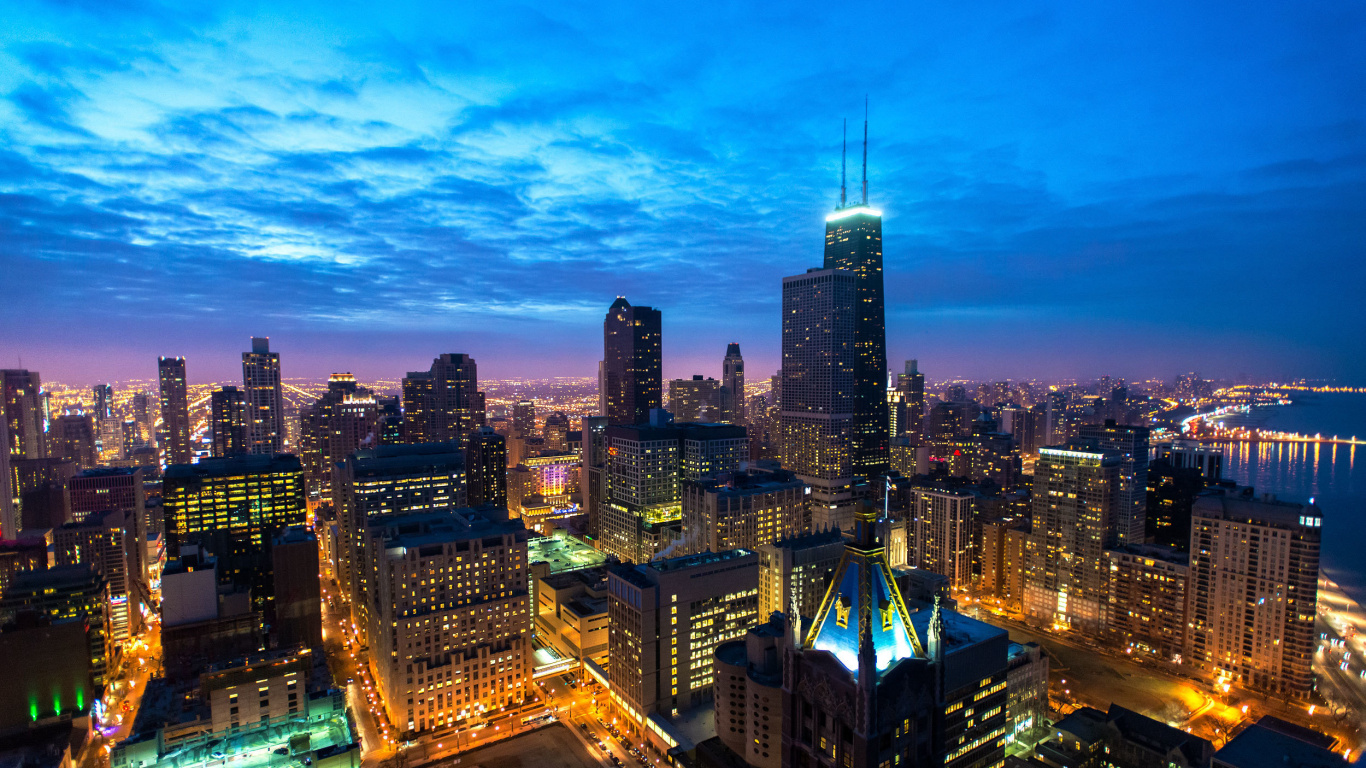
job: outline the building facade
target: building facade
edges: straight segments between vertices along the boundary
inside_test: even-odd
[[[248,452],[246,401],[243,391],[233,386],[226,386],[213,391],[210,397],[210,417],[211,455],[216,458],[224,458]]]
[[[662,408],[662,316],[659,310],[646,306],[633,306],[623,297],[618,297],[608,310],[604,322],[604,353],[601,388],[604,394],[604,414],[612,425],[627,425],[644,424],[649,420],[650,410]]]
[[[813,619],[833,578],[834,571],[844,552],[844,537],[837,528],[808,533],[759,546],[757,552],[759,559],[759,616],[762,620],[776,612],[791,616],[794,605],[798,615],[805,619]]]
[[[809,510],[806,505],[806,484],[786,469],[773,472],[731,472],[683,483],[682,518],[685,550],[689,553],[716,552],[738,548],[751,549],[806,533],[810,528]]]
[[[254,454],[267,454],[283,452],[285,445],[284,403],[282,391],[279,354],[269,350],[269,339],[252,337],[252,351],[243,353],[243,389],[246,411],[248,452]]]
[[[158,373],[161,403],[162,433],[165,437],[163,448],[163,459],[166,464],[188,464],[192,457],[185,357],[159,357],[158,362]]]

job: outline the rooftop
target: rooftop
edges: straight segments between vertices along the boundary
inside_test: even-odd
[[[557,531],[551,536],[534,537],[528,540],[528,563],[547,563],[552,574],[600,566],[606,562],[606,555],[591,546],[568,535],[562,531]]]
[[[1217,768],[1228,766],[1232,768],[1342,768],[1348,764],[1342,757],[1324,748],[1278,731],[1260,721],[1241,732],[1216,753],[1212,764]]]
[[[496,536],[525,531],[523,521],[492,518],[483,511],[469,508],[457,509],[453,508],[380,518],[371,518],[370,528],[373,536],[383,538],[386,549],[418,547],[425,545],[440,544],[487,536]]]
[[[246,454],[220,458],[205,458],[194,464],[180,464],[168,466],[163,476],[167,479],[205,477],[229,477],[239,475],[284,472],[302,472],[302,466],[299,458],[293,454],[253,455]]]

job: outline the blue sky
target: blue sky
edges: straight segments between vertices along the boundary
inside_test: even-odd
[[[485,376],[592,375],[601,352],[601,318],[616,295],[664,309],[665,376],[718,375],[726,341],[740,341],[753,377],[778,367],[780,278],[820,263],[824,216],[838,199],[840,119],[857,135],[865,93],[871,101],[870,199],[884,210],[890,360],[918,357],[931,377],[1166,376],[1191,368],[1212,375],[1308,375],[1366,383],[1366,44],[1366,8],[1356,3],[960,3],[612,4],[223,3],[218,10],[188,10],[140,0],[68,0],[8,7],[0,41],[0,359],[70,382],[154,375],[156,354],[186,354],[191,381],[236,377],[249,335],[271,335],[288,377],[351,370],[364,377],[396,377],[443,352],[473,353]]]

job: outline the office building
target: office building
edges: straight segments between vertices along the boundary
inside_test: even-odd
[[[220,581],[241,588],[251,588],[253,604],[268,620],[273,617],[273,570],[269,544],[282,529],[306,523],[306,504],[302,465],[297,457],[287,453],[204,459],[194,465],[174,465],[166,469],[163,479],[163,514],[168,558],[179,557],[182,546],[190,542],[201,542],[216,556]]]
[[[1008,699],[1007,703],[1008,741],[1032,744],[1048,732],[1050,706],[1048,696],[1049,672],[1049,657],[1038,644],[1032,642],[1023,644],[1011,642],[1007,654],[1008,669],[1007,676]]]
[[[787,617],[774,614],[762,623],[748,629],[743,639],[721,643],[715,649],[715,712],[716,734],[728,752],[754,768],[781,768],[781,750],[776,747],[780,742],[784,718],[782,684],[783,657],[792,644],[793,633]]]
[[[588,532],[595,539],[601,539],[601,534],[604,502],[607,498],[606,494],[606,466],[608,457],[606,431],[608,427],[608,420],[606,416],[587,416],[582,418],[581,427],[581,484],[585,508],[588,518]]]
[[[305,469],[305,479],[311,500],[331,500],[332,466],[359,448],[378,446],[378,405],[371,390],[360,386],[351,373],[335,373],[330,376],[326,393],[301,412],[299,455]]]
[[[1280,501],[1268,493],[1257,497],[1250,488],[1214,488],[1198,499],[1193,510],[1190,551],[1188,665],[1200,675],[1219,684],[1231,683],[1279,696],[1306,698],[1312,693],[1314,681],[1311,665],[1316,643],[1315,624],[1323,515],[1316,505]]]
[[[782,357],[780,408],[783,464],[811,486],[812,524],[851,528],[854,502],[854,445],[853,440],[857,357],[855,303],[858,292],[856,274],[845,270],[812,270],[802,275],[783,278]]]
[[[367,538],[365,531],[371,519],[466,506],[464,451],[457,442],[405,445],[391,445],[356,451],[336,466],[333,484],[333,505],[337,515],[339,536],[338,579],[344,598],[350,601],[354,622],[362,633],[368,629],[367,602],[360,599],[370,586],[370,575],[365,571]]]
[[[1103,623],[1108,594],[1105,584],[1104,548],[1109,536],[1108,523],[1116,519],[1115,506],[1120,503],[1121,474],[1125,458],[1119,451],[1101,450],[1083,442],[1039,449],[1032,490],[1033,508],[1033,531],[1042,540],[1042,549],[1032,554],[1026,565],[1024,611],[1030,616],[1097,635]]]
[[[633,306],[623,297],[618,297],[608,310],[604,322],[604,359],[601,391],[605,393],[605,414],[612,425],[633,425],[647,423],[651,410],[662,408],[662,316],[659,310],[646,306]]]
[[[759,546],[756,551],[759,559],[759,617],[763,618],[779,612],[790,616],[794,607],[802,619],[813,619],[833,577],[834,571],[844,553],[845,545],[843,536],[838,528],[806,533]]]
[[[88,568],[104,580],[109,601],[107,623],[111,641],[122,644],[138,636],[143,628],[142,607],[151,603],[143,572],[145,545],[139,535],[140,527],[135,513],[111,509],[89,515],[80,522],[68,523],[53,532],[54,559],[57,566],[80,566]]]
[[[64,414],[53,419],[50,423],[50,431],[47,439],[50,457],[74,462],[81,469],[89,469],[98,466],[99,460],[96,445],[96,435],[93,420],[88,414]]]
[[[322,632],[318,541],[314,532],[302,527],[289,527],[275,537],[272,546],[272,557],[275,597],[275,620],[272,626],[277,647],[306,646],[322,653]]]
[[[210,417],[211,455],[215,458],[224,458],[248,452],[248,437],[246,403],[244,392],[233,386],[226,386],[213,391],[210,397]]]
[[[974,494],[967,489],[946,484],[936,485],[932,484],[910,488],[911,519],[914,531],[910,535],[913,554],[908,557],[912,565],[946,577],[952,590],[965,592],[971,585],[974,556]]]
[[[470,355],[445,353],[434,359],[429,370],[425,372],[410,372],[402,382],[405,443],[420,444],[456,441],[462,445],[467,436],[475,429],[484,424],[485,416],[484,394],[478,390],[477,363]]]
[[[554,453],[579,453],[570,449],[568,437],[570,431],[570,422],[568,416],[562,412],[557,411],[546,416],[543,431],[547,451]]]
[[[681,535],[682,503],[682,485],[684,481],[701,479],[736,470],[749,455],[745,427],[734,425],[672,423],[666,411],[657,411],[651,424],[609,426],[606,431],[607,453],[600,536],[601,548],[630,562],[645,562]]]
[[[855,477],[869,479],[885,474],[888,469],[889,414],[886,393],[887,370],[881,212],[868,206],[865,186],[863,203],[839,208],[826,218],[824,269],[849,271],[856,276],[853,414],[852,421],[852,459]]]
[[[512,427],[514,435],[520,437],[528,437],[535,435],[536,407],[533,400],[522,400],[512,405]]]
[[[675,379],[670,381],[669,392],[669,411],[678,421],[691,422],[728,422],[722,407],[723,398],[721,382],[698,374],[689,379]]]
[[[685,481],[682,485],[682,528],[684,532],[683,551],[688,553],[715,552],[740,548],[753,550],[776,541],[800,536],[810,530],[809,512],[806,506],[806,484],[791,472],[779,469],[773,472],[728,472],[695,481]]]
[[[484,426],[475,430],[470,436],[465,449],[465,461],[468,506],[476,507],[486,504],[507,508],[509,503],[507,477],[507,451],[505,438],[495,432],[492,427]]]
[[[890,433],[892,437],[907,435],[918,436],[922,435],[925,406],[924,374],[918,370],[918,360],[906,360],[904,373],[898,374],[895,386],[889,390],[889,405]]]
[[[749,627],[757,622],[758,556],[749,550],[730,550],[613,567],[609,570],[610,618],[608,663],[611,699],[637,735],[650,730],[645,724],[650,715],[673,715],[712,700],[714,677],[714,651],[721,643],[742,638]]]
[[[8,448],[11,460],[39,459],[47,457],[45,442],[47,417],[39,373],[21,369],[2,369],[0,375],[0,403],[3,408],[3,416],[7,424]]]
[[[783,678],[784,716],[781,741],[760,742],[771,753],[781,749],[781,765],[873,768],[902,765],[988,766],[1001,764],[1008,733],[1007,711],[1008,643],[1007,632],[934,605],[911,613],[886,560],[882,544],[876,539],[873,509],[864,506],[856,516],[856,531],[836,569],[833,585],[795,651],[789,652]]]
[[[24,614],[35,614],[42,622],[51,623],[73,621],[82,622],[86,629],[86,653],[90,660],[91,675],[96,686],[105,686],[108,667],[118,659],[119,645],[111,635],[108,617],[110,597],[102,578],[89,567],[82,565],[67,565],[16,574],[0,599],[0,626],[16,623]]]
[[[246,411],[248,453],[267,454],[283,452],[285,443],[284,405],[281,382],[281,374],[279,354],[269,350],[269,339],[253,337],[251,341],[252,351],[243,353],[242,360],[244,385],[243,389]]]
[[[1108,534],[1107,545],[1117,547],[1142,544],[1145,540],[1145,531],[1149,462],[1149,430],[1145,427],[1118,425],[1111,419],[1102,424],[1088,424],[1080,426],[1080,439],[1091,442],[1100,449],[1117,451],[1125,457],[1121,467],[1119,496],[1111,520],[1107,521]]]
[[[747,405],[745,391],[744,362],[738,343],[734,342],[728,344],[722,367],[721,394],[721,408],[723,415],[722,420],[734,424],[747,424]]]
[[[192,455],[186,370],[186,360],[182,357],[158,357],[158,374],[160,393],[163,442],[163,460],[166,465],[191,463]]]
[[[92,413],[97,423],[114,418],[114,412],[113,408],[114,398],[112,384],[99,384],[92,387],[92,396],[93,400]]]
[[[372,520],[366,552],[375,581],[368,595],[370,658],[376,686],[389,719],[407,738],[455,726],[455,722],[524,702],[532,679],[531,608],[528,587],[527,534],[520,521],[510,521],[469,509],[437,511]]]
[[[1121,549],[1106,550],[1109,597],[1106,624],[1106,635],[1110,642],[1134,656],[1147,656],[1162,661],[1179,663],[1184,656],[1187,627],[1189,559],[1185,555],[1158,546],[1132,546]]]

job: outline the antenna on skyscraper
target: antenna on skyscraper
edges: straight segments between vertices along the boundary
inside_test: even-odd
[[[847,135],[847,118],[843,119],[842,140],[841,177],[841,185],[840,208],[846,207],[846,177]]]
[[[868,99],[866,95],[865,100],[864,142],[863,140],[863,167],[862,190],[862,201],[864,205],[868,205],[867,190],[867,147],[868,125]]]

